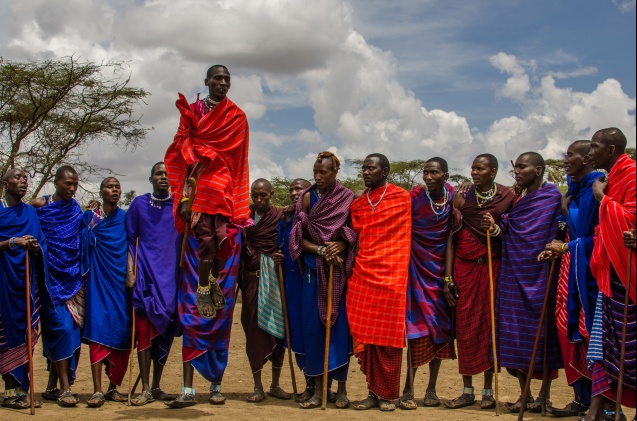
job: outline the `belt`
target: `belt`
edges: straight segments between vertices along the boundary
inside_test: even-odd
[[[258,279],[260,276],[260,270],[255,270],[257,271],[244,271],[244,276],[256,276]]]
[[[458,259],[465,262],[479,264],[487,264],[488,262],[488,258],[486,257],[475,259],[470,259],[472,260],[460,258],[461,257],[455,257]],[[498,258],[492,258],[493,261],[498,260],[500,259]]]

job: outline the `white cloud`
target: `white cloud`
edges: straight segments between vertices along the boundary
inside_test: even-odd
[[[575,77],[588,76],[596,74],[599,70],[593,66],[584,67],[580,68],[570,71],[566,72],[560,71],[553,72],[549,72],[548,75],[552,76],[556,79],[566,79]]]
[[[622,13],[628,13],[633,11],[636,7],[636,0],[612,0],[613,4],[615,4],[619,9]]]

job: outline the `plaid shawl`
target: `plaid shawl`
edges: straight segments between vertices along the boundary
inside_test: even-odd
[[[628,252],[632,255],[631,285],[630,296],[633,302],[636,303],[635,283],[636,279],[635,262],[635,249],[628,249],[623,244],[623,232],[636,226],[636,164],[625,153],[617,161],[610,172],[604,197],[600,204],[599,217],[600,222],[596,230],[593,253],[591,261],[591,269],[598,282],[600,290],[606,297],[611,297],[610,284],[611,264],[622,283],[626,285],[627,281],[626,277]]]
[[[502,228],[504,232],[502,262],[498,286],[496,306],[496,324],[499,335],[498,347],[502,366],[507,368],[528,369],[531,354],[545,294],[550,294],[548,316],[548,332],[543,332],[540,347],[548,339],[548,369],[562,368],[562,362],[554,316],[555,300],[557,281],[552,283],[551,290],[547,292],[547,263],[537,261],[538,254],[543,251],[548,243],[558,236],[558,217],[561,213],[561,194],[554,184],[544,183],[538,190],[522,197],[515,204],[510,213],[502,216]],[[542,353],[538,353],[535,367],[542,367]]]
[[[412,216],[411,255],[409,265],[409,285],[407,289],[407,335],[408,339],[430,336],[434,344],[447,343],[451,341],[451,312],[443,293],[447,241],[450,233],[453,198],[455,191],[451,185],[445,184],[449,200],[439,215],[434,214],[430,202],[425,192],[425,188],[421,186],[414,188],[410,193],[412,201]],[[441,197],[433,199],[439,201]]]
[[[353,200],[350,209],[353,229],[357,232],[359,244],[354,267],[348,282],[346,297],[347,314],[352,336],[355,342],[362,344],[369,344],[399,348],[405,346],[405,336],[406,294],[411,243],[411,199],[408,192],[389,183],[385,195],[373,213],[366,194]],[[371,203],[378,203],[384,190],[384,186],[369,192]]]
[[[66,301],[75,295],[83,285],[83,279],[80,273],[80,255],[79,240],[82,211],[75,199],[47,203],[45,206],[36,209],[44,234],[47,240],[47,257],[49,268],[49,274],[47,285],[49,295],[54,306]]]
[[[193,212],[212,214],[220,214],[227,217],[235,224],[244,224],[249,217],[249,178],[248,157],[249,131],[247,119],[243,111],[226,97],[202,118],[198,118],[196,104],[189,105],[185,97],[179,93],[179,100],[175,103],[181,115],[179,128],[172,143],[168,148],[164,159],[174,201],[175,225],[179,232],[183,231],[184,223],[177,215],[188,173],[188,166],[198,162],[204,166],[197,180],[197,192],[192,208]]]
[[[331,325],[335,324],[338,314],[338,308],[347,278],[351,275],[357,241],[357,235],[351,227],[349,220],[349,208],[353,198],[353,193],[336,181],[333,186],[326,191],[311,209],[308,214],[302,211],[302,199],[297,202],[294,225],[290,234],[289,241],[290,256],[294,260],[298,260],[303,268],[301,256],[304,237],[319,246],[323,246],[325,242],[341,240],[348,244],[348,248],[341,255],[344,261],[344,266],[333,268],[333,284]],[[329,266],[324,259],[317,259],[318,295],[319,317],[325,325],[327,317],[327,285],[329,274]],[[301,197],[312,190],[317,188],[316,183],[303,192]]]

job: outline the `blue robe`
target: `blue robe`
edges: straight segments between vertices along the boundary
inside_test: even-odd
[[[0,353],[27,346],[26,277],[26,251],[20,247],[15,247],[0,253]],[[35,210],[32,206],[22,203],[9,207],[4,207],[0,202],[0,241],[5,241],[13,237],[20,237],[24,235],[30,235],[36,238],[41,248],[41,253],[29,252],[30,266],[30,278],[31,324],[35,333],[39,322],[39,301],[36,277],[37,273],[46,277],[46,246],[46,241]],[[8,372],[0,374],[11,374],[25,391],[29,391],[30,383],[28,373],[28,359],[23,364],[11,368]],[[33,341],[32,346],[38,341]]]

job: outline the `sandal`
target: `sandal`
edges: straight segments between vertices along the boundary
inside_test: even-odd
[[[225,404],[226,398],[219,390],[215,390],[210,392],[209,403],[215,405],[220,405]]]
[[[212,319],[216,317],[216,311],[211,294],[211,289],[210,285],[207,287],[202,287],[199,285],[196,292],[196,303],[197,309],[199,313],[202,318]]]
[[[405,393],[399,398],[398,402],[399,408],[406,410],[413,410],[417,409],[417,404],[414,399],[413,394],[409,393]]]
[[[379,403],[375,396],[371,394],[369,394],[366,398],[360,401],[353,403],[353,408],[357,410],[368,410],[379,406]]]
[[[252,395],[248,396],[247,401],[253,403],[257,403],[263,401],[266,397],[266,396],[262,388],[255,387],[254,389],[254,393]]]
[[[538,398],[527,406],[528,410],[529,410],[535,413],[540,413],[542,409],[542,398],[538,396]],[[546,402],[546,406],[548,409],[552,405],[551,401],[547,399]]]
[[[138,396],[138,397],[131,399],[131,401],[130,402],[132,406],[143,406],[149,403],[155,402],[154,401],[154,399],[150,391],[142,391]]]
[[[128,396],[129,395],[120,393],[117,389],[109,389],[104,396],[105,400],[122,403],[128,401]]]
[[[589,407],[582,405],[579,401],[574,400],[561,409],[555,408],[551,406],[547,406],[547,411],[556,417],[566,417],[577,416],[587,411]]]
[[[474,387],[464,387],[463,392],[460,396],[456,398],[451,401],[445,402],[445,407],[449,409],[457,409],[473,405],[475,402]]]
[[[380,411],[387,412],[391,412],[395,410],[396,408],[395,404],[391,401],[378,398],[378,406],[379,404]]]
[[[427,391],[423,399],[423,403],[425,407],[436,407],[440,405],[440,401],[435,391]]]
[[[338,409],[345,409],[349,407],[350,403],[349,399],[348,399],[346,394],[337,394],[336,397],[335,403],[335,407]]]
[[[63,392],[59,397],[58,396],[57,402],[59,406],[64,407],[75,407],[78,402],[78,400],[73,394],[70,390]]]
[[[296,399],[300,404],[309,400],[314,396],[314,392],[315,390],[312,386],[312,388],[307,387],[304,392],[296,397]]]
[[[496,407],[496,401],[495,403],[494,393],[493,389],[483,389],[483,392],[480,409],[492,409]]]
[[[614,421],[615,419],[615,411],[612,411],[604,409],[604,421]],[[626,421],[627,419],[623,411],[620,411],[620,421]]]
[[[57,401],[61,394],[61,390],[59,388],[55,387],[50,389],[45,389],[45,391],[41,393],[41,397],[46,400],[55,401]]]
[[[289,393],[284,391],[280,386],[275,386],[277,387],[271,387],[268,393],[268,395],[276,398],[284,400],[288,400],[292,398],[292,394]]]
[[[211,287],[210,292],[212,299],[213,304],[216,310],[220,310],[224,309],[226,305],[226,301],[224,296],[217,281],[217,280],[209,278]]]
[[[300,407],[303,409],[311,409],[321,407],[322,403],[322,398],[319,397],[315,395],[312,396],[312,397],[304,402],[300,403]]]
[[[177,398],[171,401],[163,402],[170,408],[183,408],[192,406],[196,405],[196,399],[193,388],[189,388],[193,393],[184,393],[180,394]]]
[[[88,407],[95,408],[101,407],[104,403],[105,402],[105,398],[104,394],[100,392],[95,392],[92,396],[87,402]]]
[[[22,397],[20,396],[14,396],[10,397],[5,397],[3,401],[0,405],[1,406],[6,408],[15,409],[27,409],[31,406],[25,402],[26,401],[19,399]]]
[[[154,389],[151,389],[152,398],[155,400],[162,401],[171,401],[176,399],[179,395],[175,394],[169,394],[158,388]]]
[[[509,402],[505,403],[505,408],[511,412],[512,413],[519,413],[521,408],[522,395],[521,397],[520,395],[518,399],[515,403],[511,403]],[[528,409],[528,405],[534,402],[533,398],[530,396],[528,396],[527,401],[527,407]]]

